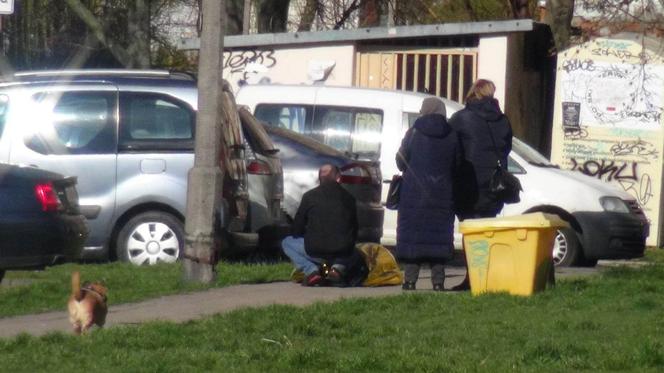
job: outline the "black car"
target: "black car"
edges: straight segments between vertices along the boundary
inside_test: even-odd
[[[0,163],[0,281],[6,270],[25,268],[42,268],[62,260],[73,260],[78,258],[88,233],[86,220],[79,212],[76,177],[64,177],[58,174],[31,167],[22,167]]]

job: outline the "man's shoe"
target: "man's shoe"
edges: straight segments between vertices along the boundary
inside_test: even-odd
[[[330,268],[325,278],[330,285],[336,287],[344,287],[345,283],[342,274],[334,268]]]
[[[323,281],[323,277],[317,272],[315,272],[305,277],[302,282],[302,286],[310,287],[319,286],[321,285]]]
[[[433,290],[441,292],[445,290],[444,285],[442,284],[433,284]]]
[[[469,279],[463,279],[465,280],[461,283],[451,288],[453,289],[450,290],[455,291],[465,291],[470,290],[470,284],[468,280]]]
[[[402,286],[402,290],[410,291],[412,290],[416,290],[416,283],[414,282],[404,282]]]

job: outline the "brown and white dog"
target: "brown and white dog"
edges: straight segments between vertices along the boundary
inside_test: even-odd
[[[73,327],[74,333],[78,335],[88,330],[95,324],[101,327],[104,325],[108,309],[107,306],[107,288],[99,282],[90,283],[86,281],[81,288],[80,279],[80,273],[76,271],[72,273],[72,292],[68,302],[69,319]]]

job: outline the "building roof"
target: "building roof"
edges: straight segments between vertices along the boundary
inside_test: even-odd
[[[224,37],[224,48],[288,45],[296,45],[320,43],[327,43],[350,42],[371,40],[416,38],[436,36],[472,35],[487,34],[501,34],[515,32],[524,32],[531,31],[536,27],[536,23],[530,19],[480,22],[454,23],[423,25],[365,28],[308,32],[256,34],[244,35],[233,35]],[[177,47],[182,50],[197,50],[200,46],[200,38],[183,39]]]

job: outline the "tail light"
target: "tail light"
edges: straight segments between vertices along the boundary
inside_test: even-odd
[[[51,212],[58,211],[61,205],[61,203],[55,191],[51,182],[40,184],[35,185],[35,194],[37,199],[41,205],[43,211],[47,212]]]
[[[249,174],[260,175],[271,175],[272,173],[270,167],[264,162],[257,160],[252,160],[247,166],[247,171]]]
[[[366,165],[358,163],[351,163],[340,168],[342,174],[340,179],[340,183],[345,184],[380,184],[380,178],[378,175],[374,175],[371,170],[372,168]]]

